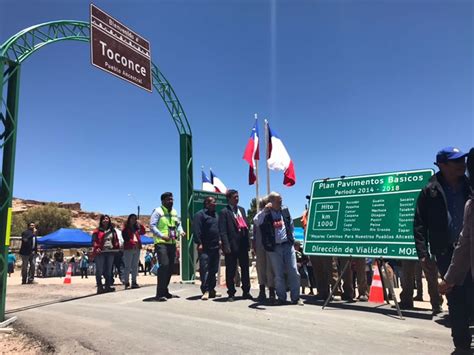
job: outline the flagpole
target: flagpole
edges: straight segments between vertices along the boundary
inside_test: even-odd
[[[266,158],[268,161],[269,157],[269,149],[268,151],[269,143],[269,138],[268,125],[268,121],[266,118],[264,121],[265,138],[266,154]],[[267,180],[267,194],[270,194],[270,171],[268,166],[268,162],[266,162]]]
[[[257,213],[259,210],[259,182],[258,165],[258,161],[259,160],[255,159],[255,165],[256,183],[256,207]],[[258,122],[258,117],[256,113],[255,112],[254,117],[256,122],[255,123],[257,126]]]
[[[213,184],[214,192],[217,192],[216,189],[214,182],[214,178],[213,176],[212,169],[211,167],[209,168],[210,174],[210,178],[212,186]]]

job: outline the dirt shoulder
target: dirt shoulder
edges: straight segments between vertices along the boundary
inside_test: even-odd
[[[35,284],[30,284],[22,285],[21,280],[20,273],[15,272],[7,281],[6,314],[20,311],[24,309],[33,308],[57,302],[62,302],[73,299],[83,297],[92,296],[96,294],[95,277],[91,276],[83,279],[79,276],[73,276],[70,284],[64,284],[64,278],[35,278]],[[156,276],[143,276],[141,273],[138,277],[138,283],[143,286],[152,285],[156,285]],[[117,291],[121,291],[124,287],[116,277],[116,287]]]
[[[25,330],[18,327],[14,327],[14,330],[10,333],[6,333],[0,334],[0,354],[21,354],[25,355],[48,354],[52,354],[55,352],[52,346],[41,341],[37,339],[32,335],[25,332]]]
[[[83,297],[92,297],[96,294],[95,279],[94,275],[83,279],[78,276],[73,276],[71,284],[63,284],[64,278],[35,278],[35,284],[21,285],[20,272],[15,272],[7,281],[6,314],[7,319],[14,314],[19,318],[16,322],[12,324],[13,331],[10,333],[0,333],[0,354],[45,354],[62,353],[62,349],[56,349],[46,341],[37,337],[22,325],[22,311],[29,309],[37,308],[56,303],[64,302]],[[140,275],[138,278],[138,283],[143,286],[156,285],[156,276],[146,276]],[[120,283],[115,287],[119,293],[124,288]],[[80,353],[86,350],[78,346]],[[150,287],[150,293],[153,294],[154,290]],[[177,276],[174,276],[174,282],[177,282]],[[119,283],[118,278],[115,283]]]

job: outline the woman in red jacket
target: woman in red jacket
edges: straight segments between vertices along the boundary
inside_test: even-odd
[[[96,273],[97,293],[112,292],[116,290],[111,286],[113,283],[112,269],[115,255],[120,249],[119,239],[108,215],[102,215],[100,218],[100,223],[98,228],[92,233],[93,245],[93,249],[94,261],[96,265]],[[105,289],[102,283],[102,275],[105,280]]]
[[[124,251],[123,255],[124,265],[124,280],[126,290],[130,285],[129,280],[131,271],[132,277],[132,282],[131,289],[139,288],[137,281],[138,269],[141,246],[141,235],[145,234],[145,228],[138,222],[136,214],[130,214],[122,231],[122,235],[124,242]]]

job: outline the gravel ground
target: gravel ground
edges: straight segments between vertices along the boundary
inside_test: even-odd
[[[64,278],[35,278],[35,283],[31,284],[21,285],[21,279],[20,272],[14,272],[7,282],[6,314],[11,313],[20,309],[32,308],[56,302],[61,302],[80,297],[84,297],[91,296],[96,294],[95,277],[91,276],[84,280],[79,276],[73,276],[71,284],[63,284]],[[156,285],[156,277],[141,274],[138,278],[138,283],[142,286]],[[123,285],[116,286],[117,291],[123,290]],[[175,281],[179,280],[179,276],[175,276]],[[116,284],[120,282],[117,277]]]
[[[20,329],[14,329],[12,333],[6,334],[0,334],[0,354],[21,354],[25,355],[44,354],[53,354],[54,350],[51,346],[41,341],[36,339],[30,335],[26,333]]]
[[[7,281],[6,314],[6,318],[9,319],[11,313],[19,312],[17,316],[21,317],[21,311],[45,306],[51,304],[62,302],[83,297],[90,297],[96,295],[95,278],[90,276],[86,279],[81,279],[80,276],[73,276],[71,284],[63,284],[64,278],[35,278],[35,284],[21,285],[21,276],[19,270],[14,270],[16,271]],[[0,354],[20,354],[24,355],[41,354],[51,354],[55,353],[55,349],[42,339],[38,339],[13,323],[12,327],[15,329],[10,333],[0,333]],[[156,285],[156,276],[138,276],[138,283],[142,286],[149,286]],[[121,292],[123,289],[123,285],[116,286],[117,291]],[[179,276],[174,276],[173,282],[179,282]],[[150,294],[153,295],[154,289],[150,286]]]

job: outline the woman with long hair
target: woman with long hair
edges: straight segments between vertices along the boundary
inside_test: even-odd
[[[116,289],[110,286],[113,284],[112,270],[115,253],[119,251],[120,246],[118,237],[110,218],[108,215],[101,215],[99,226],[92,234],[93,244],[93,251],[94,261],[96,265],[96,273],[97,293],[112,292]],[[105,288],[102,282],[102,275],[105,280]]]
[[[124,266],[124,276],[123,278],[126,289],[130,287],[130,272],[132,280],[131,289],[139,288],[137,281],[138,269],[140,253],[142,244],[141,243],[141,235],[145,234],[145,229],[139,222],[136,214],[130,214],[122,231],[122,235],[124,242],[124,250],[123,254]]]

